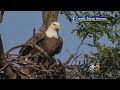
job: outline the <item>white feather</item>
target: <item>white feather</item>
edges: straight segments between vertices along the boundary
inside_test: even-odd
[[[52,38],[53,37],[58,39],[58,36],[57,29],[60,29],[60,24],[57,22],[53,22],[49,27],[45,33],[47,37]]]
[[[26,62],[28,59],[29,58],[25,58]]]
[[[58,39],[58,36],[57,31],[50,29],[46,31],[46,35],[47,37],[52,38],[53,37]]]

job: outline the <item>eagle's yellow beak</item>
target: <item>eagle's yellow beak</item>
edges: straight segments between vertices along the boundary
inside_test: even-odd
[[[61,30],[59,29],[61,28],[59,24],[56,28],[57,30]]]

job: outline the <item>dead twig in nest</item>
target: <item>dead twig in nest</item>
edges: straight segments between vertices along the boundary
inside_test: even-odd
[[[9,64],[11,62],[8,62],[8,64],[7,62],[5,66],[4,64],[4,67],[0,69],[0,72],[4,70]]]
[[[45,72],[51,76],[51,72],[45,68],[41,63],[40,66]]]
[[[35,44],[33,44],[33,48],[34,47],[44,54],[49,60],[52,60],[50,56],[45,52],[46,51],[42,49],[42,48]]]
[[[36,31],[34,27],[33,32],[33,37],[35,37],[35,31]]]
[[[6,53],[9,53],[14,50],[21,47],[27,46],[31,46],[32,48],[32,44],[21,44],[23,45],[19,45],[12,48],[7,51]]]
[[[30,79],[34,79],[35,78],[30,75],[21,70],[20,70],[13,68],[12,69],[13,71],[18,74],[23,74],[21,75],[25,76]]]

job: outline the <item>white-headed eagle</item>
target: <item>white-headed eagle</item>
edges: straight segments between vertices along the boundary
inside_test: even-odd
[[[51,24],[45,32],[46,33],[41,33],[43,32],[35,34],[35,36],[31,37],[26,43],[26,44],[30,44],[35,43],[44,50],[45,50],[48,55],[52,57],[53,56],[56,54],[60,53],[61,50],[63,45],[63,40],[58,34],[58,33],[60,29],[60,25],[58,22],[55,22],[51,23]],[[22,48],[19,53],[21,56],[24,56],[30,53],[33,54],[37,53],[38,51],[38,50],[29,46],[26,46],[22,47]]]

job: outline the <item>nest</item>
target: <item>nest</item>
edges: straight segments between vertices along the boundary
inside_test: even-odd
[[[78,49],[81,47],[79,46],[75,54],[70,54],[70,57],[62,63],[61,60],[57,59],[53,57],[50,57],[42,48],[35,44],[24,44],[16,46],[15,46],[5,53],[4,54],[6,63],[2,65],[0,72],[4,72],[1,78],[4,79],[6,79],[6,73],[7,74],[5,70],[9,67],[10,69],[8,70],[7,70],[10,74],[12,72],[14,74],[11,74],[7,75],[7,76],[11,75],[12,77],[12,79],[77,79],[75,78],[84,79],[88,78],[84,75],[86,74],[81,74],[81,70],[84,71],[86,71],[81,69],[80,70],[80,66],[76,64],[74,64],[81,54],[78,55]],[[28,46],[28,45],[35,49],[39,50],[38,51],[37,53],[33,54],[30,53],[25,56],[21,56],[17,54],[11,54],[11,51],[15,50],[24,46]],[[39,57],[43,57],[43,59],[39,60]],[[72,62],[71,65],[68,63]],[[10,72],[8,71],[10,70],[12,71]],[[69,51],[68,52],[69,54]]]

